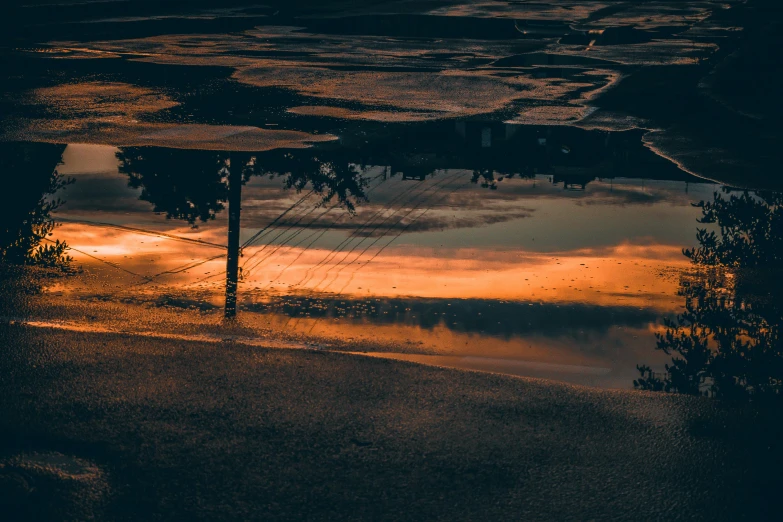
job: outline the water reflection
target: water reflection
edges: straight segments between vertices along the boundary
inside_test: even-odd
[[[284,189],[293,189],[298,193],[311,190],[322,198],[323,205],[335,200],[350,211],[355,210],[355,202],[365,200],[364,190],[368,182],[355,167],[326,153],[315,154],[309,151],[275,151],[271,153],[252,153],[200,151],[147,147],[120,147],[117,153],[119,172],[128,175],[128,187],[141,190],[139,199],[150,202],[155,212],[196,225],[212,220],[224,209],[229,196],[228,177],[231,169],[238,169],[242,174],[242,184],[247,183],[251,176],[282,177]]]
[[[295,189],[299,194],[309,186],[321,199],[321,204],[325,205],[336,200],[336,204],[344,208],[350,213],[354,213],[357,204],[367,201],[366,190],[370,181],[362,174],[361,170],[339,151],[311,151],[275,151],[257,154],[248,165],[252,175],[267,175],[271,178],[283,176],[285,189]]]
[[[274,311],[294,318],[305,317],[316,319],[334,320],[338,319],[357,324],[390,325],[411,326],[430,330],[441,327],[457,332],[508,339],[525,335],[559,336],[565,333],[605,332],[611,328],[624,327],[644,329],[657,319],[655,311],[622,306],[596,306],[584,303],[557,304],[553,303],[509,301],[490,299],[377,298],[365,299],[325,296],[317,298],[299,295],[284,295],[248,304],[246,310],[267,312]]]
[[[716,193],[712,201],[701,201],[702,223],[718,224],[719,232],[699,230],[697,236],[699,247],[683,251],[695,266],[693,272],[681,279],[679,294],[685,300],[685,312],[666,322],[666,331],[658,334],[657,349],[673,357],[664,374],[655,373],[649,366],[638,366],[641,377],[634,382],[635,386],[642,389],[690,394],[702,394],[729,400],[764,399],[779,397],[783,386],[783,347],[780,334],[783,317],[783,286],[780,277],[783,261],[783,194],[770,192],[736,192],[725,188],[722,193]]]
[[[174,218],[184,220],[195,227],[197,219],[203,223],[215,219],[216,214],[225,208],[225,202],[229,201],[228,216],[225,317],[235,318],[239,275],[241,204],[241,187],[252,175],[285,176],[284,187],[300,193],[309,186],[310,192],[321,196],[321,204],[327,204],[336,197],[339,204],[352,213],[355,208],[353,199],[364,199],[364,188],[368,183],[353,166],[338,160],[324,161],[307,152],[278,152],[265,155],[262,159],[250,153],[225,153],[205,151],[188,151],[140,147],[124,147],[117,152],[120,172],[128,175],[130,188],[142,188],[140,199],[152,202],[155,212],[165,213],[167,219]],[[189,264],[172,270],[167,270],[156,275],[180,272],[199,265]],[[257,234],[243,243],[242,248],[252,245],[261,236]],[[220,256],[213,256],[203,261],[210,261]]]
[[[638,134],[472,122],[443,122],[379,129],[309,149],[237,153],[138,147],[67,146],[60,171],[76,179],[60,215],[61,232],[87,274],[59,284],[55,291],[64,303],[96,303],[123,303],[130,321],[143,321],[148,308],[190,310],[212,317],[220,309],[237,310],[244,325],[320,340],[325,346],[353,339],[351,349],[380,350],[395,354],[459,357],[461,367],[467,364],[602,386],[628,386],[648,341],[678,309],[678,277],[687,264],[680,251],[691,244],[694,230],[685,225],[700,212],[690,205],[716,188],[667,165],[641,145]],[[236,252],[236,277],[226,253]],[[200,315],[191,326],[198,330],[205,319]],[[665,353],[649,362],[663,365]]]
[[[14,190],[6,190],[0,210],[0,263],[15,265],[35,265],[49,267],[66,267],[72,259],[66,253],[67,243],[51,239],[55,226],[52,215],[64,202],[53,196],[74,181],[59,174],[57,169],[65,146],[13,142],[0,144],[0,155],[3,159],[6,170],[5,175],[9,178],[23,177],[24,183],[14,182]]]
[[[135,189],[142,189],[138,199],[151,202],[154,212],[163,213],[169,219],[173,218],[186,221],[192,225],[196,225],[197,221],[206,222],[215,218],[216,214],[223,210],[228,197],[228,187],[224,168],[228,165],[227,154],[205,151],[194,151],[187,153],[181,150],[146,147],[127,147],[118,149],[117,156],[120,163],[119,172],[128,175],[128,186]]]

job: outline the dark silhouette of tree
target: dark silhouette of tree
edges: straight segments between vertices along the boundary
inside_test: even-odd
[[[474,184],[479,184],[479,180],[481,188],[489,188],[493,190],[497,190],[497,181],[494,175],[494,171],[487,169],[474,169],[470,182]]]
[[[228,166],[228,153],[170,149],[151,147],[127,147],[121,149],[117,154],[120,164],[119,171],[129,177],[129,187],[142,189],[140,199],[152,203],[154,211],[165,214],[167,218],[180,219],[195,227],[199,221],[204,222],[214,219],[217,214],[224,209],[228,194],[226,173],[223,169]]]
[[[0,144],[0,154],[3,158],[7,175],[14,180],[14,189],[5,191],[3,195],[3,203],[0,207],[0,261],[10,265],[33,265],[53,267],[64,267],[70,264],[71,258],[65,253],[68,247],[65,243],[58,240],[52,242],[49,238],[56,226],[51,216],[64,202],[53,195],[74,181],[59,174],[56,169],[65,147],[60,145],[9,142]]]
[[[713,201],[699,203],[703,213],[702,222],[718,225],[718,233],[701,228],[697,233],[699,247],[684,250],[684,254],[692,260],[695,271],[682,278],[679,293],[685,300],[685,311],[674,320],[666,320],[666,332],[658,335],[657,348],[672,356],[672,363],[666,366],[666,374],[658,375],[645,365],[637,366],[642,376],[633,383],[637,388],[689,394],[702,394],[730,400],[766,399],[780,396],[783,389],[783,345],[780,334],[783,317],[783,285],[780,276],[783,265],[783,194],[767,192],[757,193],[744,192],[736,193],[724,188],[724,194],[715,193]]]
[[[783,246],[780,241],[783,236],[783,194],[775,192],[761,192],[753,194],[746,191],[739,194],[732,194],[725,188],[724,192],[729,194],[728,199],[717,193],[712,202],[703,202],[699,204],[703,212],[702,223],[717,223],[720,228],[720,237],[715,233],[700,229],[696,235],[701,247],[684,252],[695,262],[702,265],[749,269],[777,268],[783,266]]]
[[[249,153],[182,150],[151,147],[128,147],[120,149],[117,156],[120,161],[120,172],[128,176],[130,188],[142,188],[140,199],[152,203],[154,211],[165,214],[167,218],[179,219],[187,222],[193,226],[211,220],[224,209],[228,196],[228,173],[230,168],[241,168],[243,183],[255,175],[283,178],[283,188],[304,191],[308,186],[321,196],[324,204],[335,199],[352,213],[355,209],[355,203],[365,199],[364,190],[367,182],[353,165],[315,155],[312,151],[303,152],[273,151],[269,153]]]
[[[263,153],[255,157],[249,169],[255,175],[267,175],[273,178],[279,176],[284,177],[284,187],[299,192],[305,190],[308,186],[321,196],[323,206],[336,198],[338,203],[350,212],[354,214],[356,204],[366,200],[365,190],[369,181],[362,176],[359,168],[335,152],[322,151],[315,153],[309,150],[301,151],[274,151],[270,153]]]

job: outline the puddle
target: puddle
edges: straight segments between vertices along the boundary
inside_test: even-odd
[[[238,316],[244,339],[321,346],[460,367],[625,388],[643,374],[645,388],[684,386],[659,379],[672,357],[656,347],[681,354],[686,327],[725,316],[704,313],[704,305],[736,317],[765,302],[759,331],[748,327],[758,316],[731,325],[737,335],[698,341],[706,351],[749,337],[762,341],[778,322],[775,284],[759,284],[776,265],[775,241],[756,239],[749,251],[737,237],[777,237],[778,187],[771,171],[774,137],[759,137],[759,104],[731,96],[737,67],[749,74],[769,54],[755,55],[768,35],[743,52],[754,60],[725,59],[739,39],[733,1],[614,3],[566,0],[535,4],[514,2],[387,3],[346,10],[338,5],[204,10],[148,6],[132,16],[121,6],[87,17],[77,5],[54,9],[66,24],[44,15],[25,41],[5,52],[9,95],[0,100],[4,127],[0,151],[8,170],[24,179],[23,188],[8,204],[8,231],[0,246],[6,262],[70,268],[68,276],[48,279],[30,317],[88,331],[133,332],[188,340],[220,339],[223,306]],[[700,390],[714,379],[708,371],[685,380]],[[748,279],[738,272],[767,270]],[[34,37],[51,28],[50,38]]]
[[[674,317],[682,308],[677,286],[690,268],[681,248],[693,246],[700,210],[693,206],[721,187],[679,171],[643,147],[638,134],[459,121],[420,125],[387,133],[354,146],[347,140],[327,147],[248,153],[86,145],[10,144],[6,153],[53,160],[42,167],[73,180],[55,195],[64,201],[57,209],[55,237],[65,243],[82,272],[56,280],[43,294],[64,309],[55,327],[199,341],[224,341],[226,333],[204,331],[203,320],[213,324],[222,313],[226,282],[227,171],[242,170],[238,295],[239,320],[250,329],[236,339],[248,345],[292,347],[314,342],[351,351],[384,351],[447,365],[618,387],[630,387],[640,358],[646,360],[665,319]],[[155,318],[157,311],[189,311],[165,324]],[[275,344],[265,331],[284,332],[292,340]],[[90,308],[97,318],[86,323],[79,317]],[[114,305],[129,312],[98,312]]]

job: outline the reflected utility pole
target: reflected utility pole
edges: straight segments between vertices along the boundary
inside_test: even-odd
[[[226,279],[225,318],[230,319],[236,318],[239,258],[240,221],[241,201],[242,170],[238,165],[228,169],[224,168],[228,175],[228,186],[229,190],[228,201],[228,241]]]

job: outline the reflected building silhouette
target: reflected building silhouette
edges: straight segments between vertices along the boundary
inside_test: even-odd
[[[697,395],[701,394],[729,400],[762,400],[780,396],[783,389],[783,345],[780,334],[783,321],[783,283],[779,277],[783,266],[783,194],[768,192],[733,192],[725,188],[723,194],[716,193],[712,201],[700,203],[703,213],[702,223],[717,224],[719,232],[699,230],[697,237],[699,246],[683,252],[695,264],[693,273],[682,278],[679,293],[684,297],[685,311],[674,320],[666,321],[666,332],[658,335],[657,348],[672,356],[672,361],[661,375],[644,365],[637,366],[642,376],[633,383],[640,389]]]
[[[694,178],[646,148],[641,141],[642,131],[611,132],[598,130],[587,130],[566,126],[519,125],[477,120],[462,120],[454,122],[428,122],[406,127],[393,127],[353,134],[348,130],[341,137],[339,145],[344,157],[356,164],[389,165],[393,175],[400,174],[403,178],[420,180],[438,170],[461,169],[477,172],[476,184],[484,188],[497,188],[494,178],[532,177],[538,174],[550,175],[573,186],[582,187],[597,178],[627,177],[678,181],[693,180]]]

